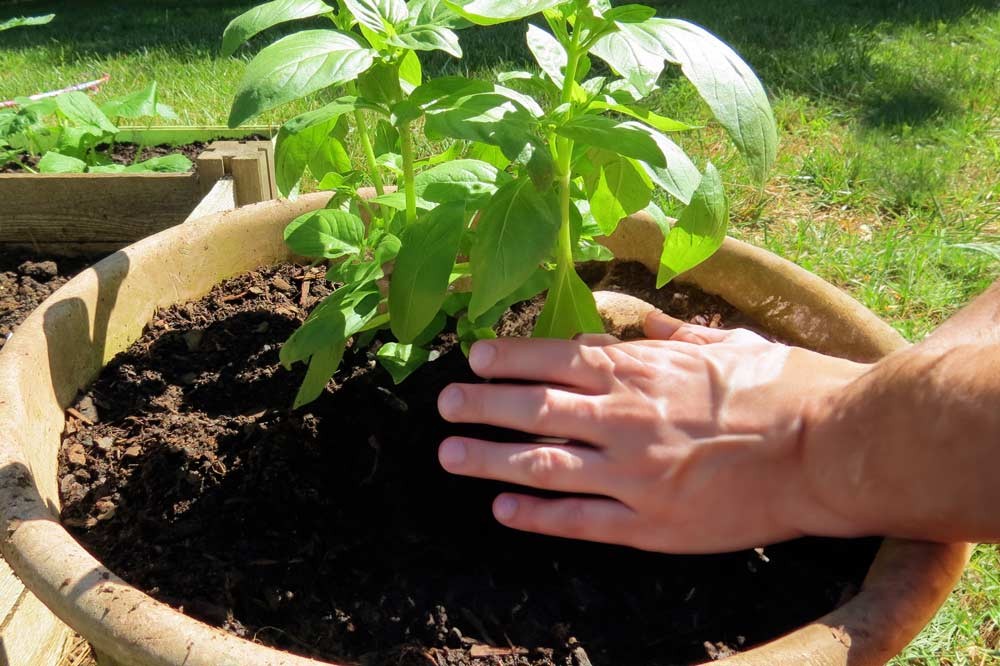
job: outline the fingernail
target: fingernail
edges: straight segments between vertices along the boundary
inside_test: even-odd
[[[494,504],[494,513],[496,518],[501,521],[508,521],[513,517],[517,510],[518,504],[516,499],[507,495],[501,495],[496,500]]]
[[[443,442],[439,450],[439,460],[443,467],[447,468],[455,468],[461,465],[466,459],[466,444],[460,440],[454,439],[448,439]]]
[[[462,407],[464,403],[464,395],[461,389],[457,387],[448,387],[443,391],[439,397],[439,410],[445,418],[456,415]]]
[[[472,369],[477,372],[485,370],[492,364],[496,357],[496,350],[493,345],[481,342],[474,344],[470,351],[469,362]]]

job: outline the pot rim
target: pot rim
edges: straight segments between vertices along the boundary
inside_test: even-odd
[[[59,289],[24,322],[0,354],[0,385],[16,389],[0,399],[0,422],[14,425],[0,434],[0,551],[24,584],[64,621],[90,641],[101,653],[123,664],[214,666],[265,664],[272,666],[327,666],[331,664],[264,647],[187,617],[122,581],[93,557],[57,522],[58,507],[43,498],[43,486],[54,497],[54,480],[39,474],[52,464],[36,460],[42,440],[60,435],[64,408],[110,358],[138,337],[155,307],[196,297],[187,289],[188,267],[242,261],[240,272],[289,257],[279,234],[270,233],[300,214],[326,205],[328,194],[302,196],[295,202],[273,201],[203,218],[154,235],[106,258]],[[884,543],[859,594],[839,609],[784,637],[717,663],[731,666],[811,664],[881,664],[901,650],[931,618],[959,578],[971,551],[968,544],[931,544],[889,539]],[[855,331],[848,349],[838,349],[824,337],[820,346],[860,360],[877,358],[906,344],[898,334],[854,300],[812,274],[763,250],[729,239],[714,259],[681,278],[719,294],[725,277],[753,267],[774,277],[782,298],[806,295],[804,305],[787,316],[791,323],[803,321],[802,309],[825,313],[823,321],[835,320],[832,328]],[[52,381],[54,359],[62,353],[46,337],[50,318],[79,318],[79,302],[87,315],[84,340],[92,357],[55,368],[80,380],[70,390]],[[660,243],[650,243],[650,234],[662,234],[653,221],[637,216],[626,221],[608,244],[619,258],[641,261],[655,271]],[[173,282],[154,293],[128,278],[147,262],[169,262]],[[754,289],[738,289],[746,303],[732,303],[752,316],[763,307]],[[118,321],[120,331],[100,318],[112,319],[115,309],[128,309],[139,321]],[[219,247],[222,236],[235,238],[229,246]],[[212,274],[215,283],[231,275]],[[108,283],[116,286],[113,294],[107,294]],[[40,372],[48,360],[50,372]]]

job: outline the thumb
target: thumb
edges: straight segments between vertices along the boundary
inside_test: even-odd
[[[690,343],[694,344],[709,344],[723,341],[730,332],[722,329],[716,329],[690,324],[661,312],[655,311],[647,315],[644,324],[644,332],[648,339],[668,340]]]

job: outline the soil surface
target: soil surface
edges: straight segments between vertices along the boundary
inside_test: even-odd
[[[97,147],[97,151],[111,159],[113,163],[127,166],[136,162],[178,153],[182,154],[193,162],[206,148],[208,144],[201,142],[196,142],[181,146],[174,146],[164,145],[141,148],[138,144],[130,143],[118,143],[111,145],[105,144]],[[22,154],[17,160],[0,166],[0,173],[27,173],[37,169],[41,156]]]
[[[369,666],[667,666],[724,657],[815,619],[853,596],[880,542],[807,540],[721,556],[677,557],[511,532],[493,522],[489,507],[501,484],[451,477],[439,468],[435,452],[442,438],[456,433],[510,440],[517,434],[444,423],[436,414],[436,396],[448,382],[474,380],[452,334],[445,333],[436,343],[441,356],[397,388],[373,359],[372,350],[349,350],[343,367],[320,400],[295,413],[289,409],[305,369],[283,370],[277,351],[327,289],[318,270],[289,265],[246,274],[222,284],[203,300],[160,311],[138,342],[114,360],[70,412],[59,464],[64,523],[98,559],[133,585],[192,616],[246,638],[304,655]],[[652,301],[668,312],[718,327],[746,322],[729,305],[690,290],[660,292]],[[647,297],[654,289],[646,272],[625,264],[601,281]],[[537,306],[528,305],[507,316],[503,332],[526,331]]]
[[[93,262],[92,258],[79,257],[50,260],[40,259],[30,252],[8,251],[0,250],[0,350],[4,346],[7,340],[19,324],[48,297],[82,269]]]

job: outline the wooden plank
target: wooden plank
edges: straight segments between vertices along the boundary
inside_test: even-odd
[[[71,632],[34,595],[26,594],[15,611],[0,627],[0,664],[12,666],[52,666],[57,664],[64,651]]]
[[[270,199],[269,192],[269,186],[265,171],[266,161],[256,149],[246,150],[240,154],[233,157],[231,163],[231,169],[234,182],[235,199],[237,206],[243,206],[264,201]]]
[[[232,179],[225,178],[218,181],[212,189],[192,212],[184,222],[192,221],[211,214],[231,210],[235,208],[234,184]]]
[[[198,176],[194,172],[185,174],[64,174],[0,175],[0,242],[36,244],[56,242],[60,243],[133,241],[182,222],[202,199]]]
[[[218,181],[225,177],[227,173],[226,166],[221,152],[210,149],[199,155],[196,162],[197,166],[197,172],[203,195],[207,195]]]
[[[266,200],[270,200],[279,198],[279,194],[276,182],[276,178],[274,154],[275,144],[270,141],[256,141],[255,144],[259,151],[263,152],[268,179],[268,183],[269,195]]]

